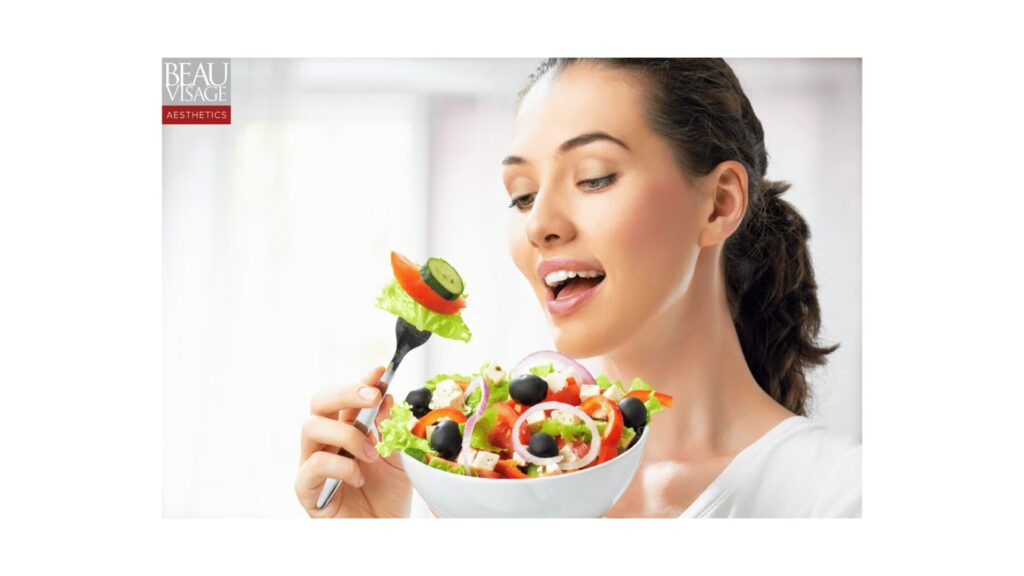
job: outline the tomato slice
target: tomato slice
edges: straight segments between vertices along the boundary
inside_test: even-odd
[[[504,402],[513,408],[517,415],[521,415],[528,407],[528,406],[521,404],[510,398],[510,399]]]
[[[513,479],[521,479],[530,478],[527,474],[521,471],[513,460],[509,459],[504,460],[499,460],[495,466],[495,472],[501,475],[501,477]]]
[[[581,405],[580,394],[580,387],[571,375],[566,380],[566,385],[559,393],[552,393],[549,388],[545,401],[554,401],[566,403],[575,406]]]
[[[497,411],[495,424],[488,437],[488,441],[493,445],[507,451],[513,451],[511,439],[512,429],[518,415],[512,406],[505,402],[494,403]]]
[[[623,417],[616,403],[601,395],[588,398],[580,407],[584,412],[593,417],[603,407],[608,421],[601,439],[601,446],[595,463],[600,464],[617,456],[617,445],[621,438],[623,430]]]
[[[465,423],[467,420],[466,416],[460,411],[453,408],[448,407],[433,410],[429,412],[417,421],[411,430],[412,434],[421,438],[426,438],[426,428],[443,418],[447,418],[459,423]]]
[[[589,450],[589,443],[580,440],[570,443],[570,445],[572,450],[577,458],[582,458],[586,455]]]
[[[446,300],[436,293],[425,283],[420,275],[420,267],[404,256],[392,251],[391,256],[391,261],[395,277],[401,287],[416,301],[432,311],[444,314],[454,314],[466,306],[465,300],[461,297],[453,301]]]
[[[655,391],[654,393],[655,397],[661,404],[665,408],[671,408],[672,405],[673,397],[670,395]],[[626,396],[632,396],[646,402],[651,392],[647,390],[634,390],[627,393]]]

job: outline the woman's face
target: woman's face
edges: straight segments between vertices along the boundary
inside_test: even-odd
[[[503,182],[514,205],[510,210],[509,245],[512,258],[531,285],[554,330],[555,346],[564,353],[583,358],[606,354],[630,339],[661,313],[685,295],[699,253],[698,236],[701,224],[698,207],[700,196],[675,163],[668,144],[648,128],[643,111],[642,78],[630,71],[618,71],[591,64],[572,64],[555,78],[549,73],[535,85],[520,104],[509,157],[504,160]],[[544,281],[557,282],[566,275],[557,270],[583,270],[586,277],[598,272],[597,278],[576,278],[553,288]]]

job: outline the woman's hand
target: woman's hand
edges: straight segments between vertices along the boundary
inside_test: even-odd
[[[398,451],[386,459],[380,457],[373,445],[378,441],[374,432],[370,438],[352,425],[360,409],[373,406],[377,402],[383,387],[379,380],[385,369],[378,366],[358,382],[318,392],[311,399],[311,414],[302,427],[300,465],[294,486],[299,500],[311,517],[407,517],[410,511],[411,487],[402,467]],[[316,503],[327,478],[334,478],[341,482],[330,502],[321,510],[316,509]],[[376,419],[377,424],[388,418],[394,399],[389,393],[384,399]],[[344,447],[354,458],[338,455],[339,447]]]

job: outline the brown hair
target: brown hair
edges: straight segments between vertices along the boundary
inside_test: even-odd
[[[647,80],[646,118],[653,130],[667,140],[684,175],[704,176],[726,159],[741,163],[748,173],[748,208],[738,229],[724,243],[724,264],[728,303],[746,361],[756,381],[773,399],[797,415],[806,415],[809,392],[804,370],[812,366],[825,364],[827,355],[838,349],[838,344],[823,348],[816,343],[821,321],[816,284],[808,246],[810,232],[806,222],[790,203],[780,197],[790,186],[789,182],[765,180],[768,163],[762,126],[731,67],[723,59],[685,58],[661,59],[605,59],[551,58],[541,63],[520,93],[520,101],[538,80],[548,73],[556,74],[570,64],[582,61],[638,72]]]

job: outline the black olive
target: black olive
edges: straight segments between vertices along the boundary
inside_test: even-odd
[[[420,418],[430,411],[429,406],[432,397],[432,393],[429,389],[424,387],[409,392],[404,401],[412,407],[412,412],[415,417]]]
[[[545,400],[548,389],[548,384],[544,379],[532,374],[525,374],[515,378],[511,382],[509,390],[510,396],[517,402],[524,405],[531,406]]]
[[[559,454],[557,443],[554,437],[549,434],[543,432],[539,432],[534,434],[530,437],[528,449],[530,453],[538,457],[543,458],[553,457]]]
[[[623,416],[623,424],[639,432],[642,427],[646,425],[647,413],[646,407],[642,401],[635,397],[628,396],[619,401],[618,406]]]
[[[432,431],[430,435],[429,445],[433,450],[437,451],[442,458],[449,460],[453,460],[460,452],[462,443],[462,436],[457,423],[451,420],[441,420]]]

